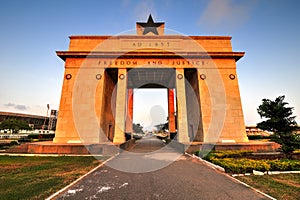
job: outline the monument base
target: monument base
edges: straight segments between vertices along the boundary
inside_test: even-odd
[[[6,150],[5,153],[12,153],[33,154],[57,154],[62,155],[60,154],[67,155],[98,155],[109,156],[114,155],[118,153],[122,150],[126,150],[128,149],[134,144],[135,140],[133,139],[129,140],[123,144],[115,145],[111,143],[92,144],[74,143],[53,143],[52,141],[23,144],[14,148]]]
[[[199,142],[194,142],[191,144],[188,145],[190,146],[185,145],[186,152],[189,153],[193,154],[197,151],[202,150],[200,149],[219,150],[221,151],[226,150],[247,150],[255,152],[275,152],[279,147],[280,149],[280,145],[274,142],[268,142],[254,141],[250,141],[246,143],[221,143],[211,144]]]

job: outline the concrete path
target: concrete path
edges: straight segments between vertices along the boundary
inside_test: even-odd
[[[178,153],[173,149],[164,145],[160,140],[150,137],[138,141],[134,148],[129,152],[123,152],[104,166],[95,171],[67,190],[55,199],[107,199],[111,200],[122,199],[170,199],[174,200],[179,199],[218,199],[227,200],[242,199],[244,200],[269,199],[237,182],[225,175],[208,167],[197,160]]]

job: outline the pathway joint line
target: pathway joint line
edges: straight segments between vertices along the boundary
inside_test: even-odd
[[[106,163],[114,158],[120,154],[118,153],[116,154],[110,158],[106,160],[99,165],[94,168],[74,181],[68,185],[58,191],[47,198],[44,200],[51,200],[53,199],[70,188],[70,187],[74,185],[90,174],[92,173],[103,166]]]

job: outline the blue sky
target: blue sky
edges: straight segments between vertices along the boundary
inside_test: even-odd
[[[73,35],[115,35],[134,28],[137,21],[146,21],[150,12],[155,21],[164,21],[166,28],[174,30],[186,35],[227,35],[232,36],[233,51],[245,51],[246,55],[237,64],[237,68],[241,95],[246,124],[253,125],[260,121],[256,109],[260,104],[263,98],[275,99],[278,95],[286,95],[286,101],[295,108],[296,122],[300,122],[300,105],[299,78],[300,70],[298,58],[300,51],[300,1],[294,0],[214,0],[210,1],[198,0],[185,0],[147,1],[129,0],[115,1],[109,0],[97,1],[89,0],[85,1],[71,0],[0,0],[0,102],[0,110],[45,115],[48,102],[52,109],[58,109],[63,78],[64,62],[54,54],[56,50],[67,50],[69,41],[68,36]],[[149,108],[160,108],[158,103],[149,106]],[[143,96],[147,95],[139,91],[136,96]],[[165,99],[164,95],[155,95]],[[150,110],[144,112],[150,115]]]

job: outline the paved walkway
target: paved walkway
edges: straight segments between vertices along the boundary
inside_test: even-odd
[[[152,199],[170,199],[174,200],[179,199],[218,199],[227,200],[241,199],[246,200],[267,199],[267,198],[228,177],[225,175],[210,168],[196,160],[178,153],[170,147],[166,146],[159,140],[150,136],[139,141],[130,152],[124,152],[113,159],[104,166],[95,171],[67,190],[55,199],[115,199]]]

